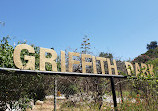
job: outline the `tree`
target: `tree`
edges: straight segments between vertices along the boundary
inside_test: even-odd
[[[144,63],[151,59],[148,55],[143,54],[135,58],[132,62]]]
[[[103,57],[113,59],[113,57],[112,53],[108,53],[102,52],[99,54],[99,57]]]
[[[148,43],[146,48],[149,49],[147,50],[154,49],[158,46],[157,44],[157,41],[151,41],[149,45]]]
[[[18,101],[19,108],[24,109],[28,108],[27,107],[27,100],[32,99],[36,102],[36,100],[43,100],[46,94],[46,92],[51,91],[51,94],[53,90],[52,83],[52,82],[54,78],[55,77],[45,76],[41,74],[25,75],[27,74],[14,74],[14,72],[9,72],[7,73],[1,73],[0,76],[1,80],[0,81],[0,104],[0,110],[4,110],[7,108],[7,104],[9,104],[11,108],[10,110],[14,110],[12,108],[16,109],[15,105],[17,104],[16,102]],[[1,39],[0,42],[0,67],[12,68],[16,68],[15,64],[14,66],[13,56],[13,52],[14,50],[12,45],[10,45],[8,41],[9,37],[3,37],[2,41]],[[37,47],[33,45],[30,46],[34,47],[35,53],[33,56],[35,56],[36,61],[35,68],[37,71],[39,68],[39,47]],[[24,60],[24,55],[29,55],[28,51],[26,50],[22,50],[21,53],[21,59],[23,64],[25,65],[27,62],[28,61]],[[46,65],[46,69],[48,70],[52,70],[51,69],[50,65]],[[23,44],[25,43],[27,42],[23,42]]]
[[[84,54],[91,53],[89,51],[90,47],[90,43],[89,40],[90,40],[86,35],[83,39],[83,42],[81,44],[82,53]]]

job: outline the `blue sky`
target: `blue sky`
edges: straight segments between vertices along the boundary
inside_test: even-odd
[[[146,44],[158,39],[158,0],[0,0],[0,21],[5,21],[5,26],[0,26],[0,37],[8,35],[13,38],[11,42],[15,42],[20,41],[27,40],[29,44],[34,44],[41,47],[48,48],[54,47],[58,54],[60,50],[63,50],[71,48],[70,52],[77,48],[79,49],[83,38],[86,34],[90,38],[91,48],[95,55],[102,51],[105,52],[110,52],[114,54],[115,58],[120,58],[123,60],[132,59],[137,56],[147,51],[146,48]]]

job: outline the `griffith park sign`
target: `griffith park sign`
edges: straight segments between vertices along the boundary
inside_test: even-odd
[[[73,72],[73,65],[76,64],[81,64],[82,66],[82,73],[87,73],[86,71],[86,67],[89,66],[91,66],[93,70],[94,75],[95,74],[99,73],[97,71],[97,66],[96,61],[99,61],[102,74],[105,74],[105,69],[104,65],[106,61],[108,68],[108,74],[112,75],[113,69],[114,71],[114,75],[118,75],[117,65],[115,60],[113,58],[113,63],[111,63],[110,58],[98,57],[93,56],[86,54],[81,54],[74,52],[69,52],[68,55],[68,72]],[[33,47],[29,45],[25,44],[20,44],[16,46],[14,50],[14,55],[13,55],[15,66],[20,69],[22,69],[29,70],[27,69],[35,70],[35,58],[34,56],[24,55],[24,60],[25,60],[29,61],[24,66],[23,64],[20,56],[23,49],[27,50],[28,52],[34,54],[35,52]],[[56,51],[52,49],[42,48],[40,48],[40,57],[39,70],[43,71],[47,70],[45,68],[45,63],[50,63],[52,66],[52,71],[57,71],[57,62],[56,64],[57,55]],[[136,75],[137,76],[140,72],[141,69],[144,74],[149,74],[153,75],[153,66],[152,64],[148,64],[140,63],[141,64],[135,63],[134,65],[129,62],[125,62],[125,65],[128,75],[131,75],[131,72],[134,71]],[[61,62],[61,72],[66,72],[65,51],[61,51],[61,56],[60,54]],[[81,55],[81,61],[78,61],[73,58],[76,57],[80,57]],[[46,53],[50,53],[52,56],[49,58],[46,57]],[[87,59],[91,59],[91,61],[87,61]]]

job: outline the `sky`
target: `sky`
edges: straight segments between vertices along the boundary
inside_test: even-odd
[[[0,38],[8,35],[12,38],[10,43],[27,40],[27,44],[34,44],[39,47],[50,48],[54,47],[55,51],[57,51],[58,55],[60,54],[60,50],[64,50],[73,51],[77,48],[79,53],[80,51],[81,43],[86,35],[90,39],[91,47],[91,52],[97,56],[101,52],[109,52],[113,54],[115,58],[123,60],[133,59],[139,55],[147,51],[146,45],[152,41],[158,41],[158,0],[0,0],[0,21],[5,22],[5,26],[0,25]]]

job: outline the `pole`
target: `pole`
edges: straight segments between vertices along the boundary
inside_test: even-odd
[[[122,87],[121,82],[120,84],[119,82],[120,89],[121,99],[123,104],[123,96],[122,91]],[[120,82],[120,78],[119,81]]]
[[[54,80],[54,111],[56,111],[56,100],[57,88],[57,80],[55,75]]]
[[[111,85],[113,98],[114,107],[115,111],[117,111],[117,103],[115,90],[114,81],[113,77],[110,78],[111,82]]]

